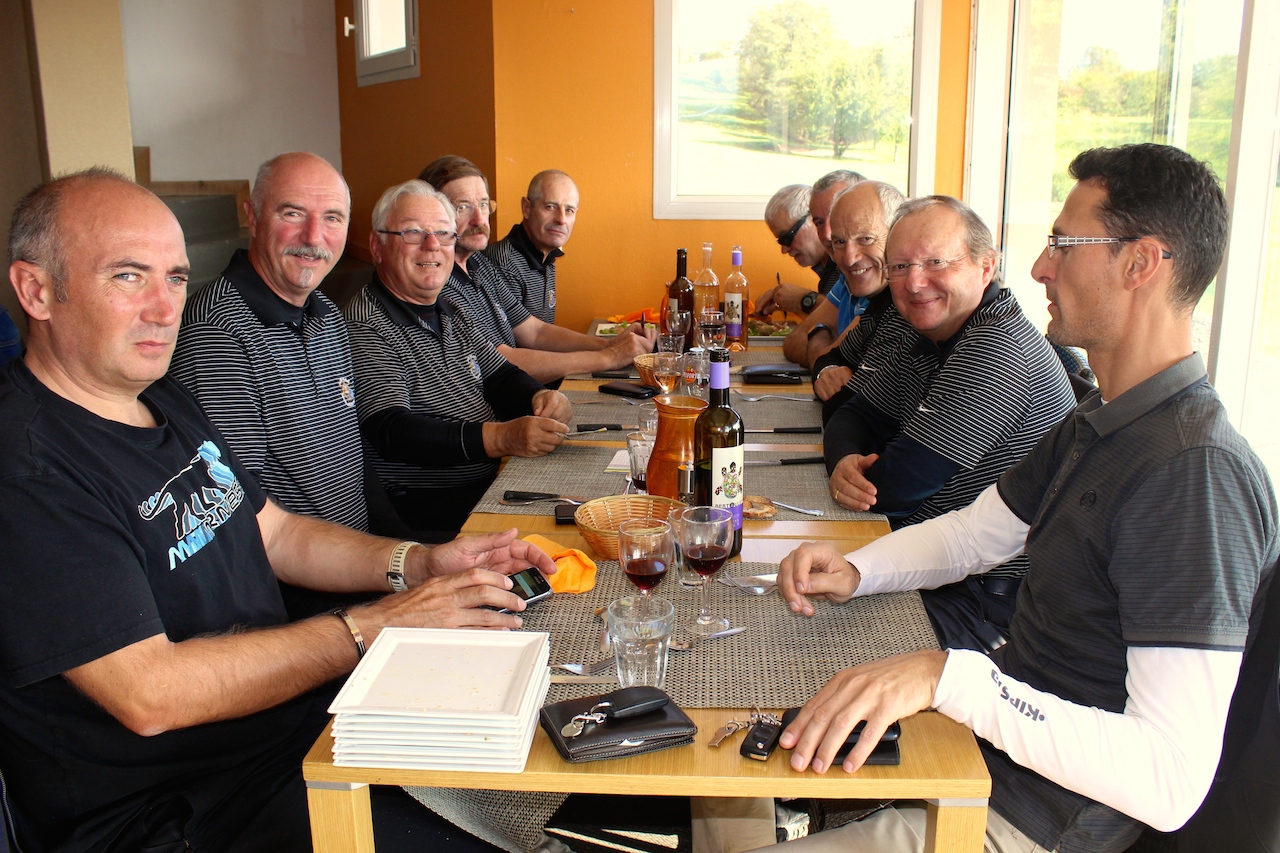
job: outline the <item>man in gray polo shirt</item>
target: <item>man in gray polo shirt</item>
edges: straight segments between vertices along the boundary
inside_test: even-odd
[[[1100,385],[1021,462],[963,510],[899,531],[845,557],[830,547],[806,544],[783,560],[778,585],[794,612],[812,613],[811,596],[837,601],[895,589],[928,588],[981,572],[1025,551],[1030,559],[1007,644],[989,657],[966,651],[918,652],[843,670],[816,695],[780,739],[795,769],[829,770],[837,748],[859,720],[868,725],[842,769],[856,771],[889,722],[932,707],[975,730],[994,783],[986,829],[991,850],[1109,851],[1126,849],[1146,823],[1160,830],[1176,830],[1196,811],[1210,786],[1221,750],[1225,720],[1247,638],[1258,620],[1279,548],[1275,497],[1264,467],[1231,425],[1191,344],[1191,312],[1220,265],[1227,238],[1226,200],[1209,169],[1176,148],[1147,144],[1086,151],[1069,168],[1077,181],[1032,272],[1049,296],[1052,340],[1086,349]],[[919,849],[925,822],[924,809],[900,808],[797,843],[802,850]]]

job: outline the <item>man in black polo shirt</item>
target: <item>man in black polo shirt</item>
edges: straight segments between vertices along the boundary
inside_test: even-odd
[[[573,411],[567,399],[507,362],[453,303],[438,298],[453,268],[456,220],[453,204],[424,181],[412,180],[386,190],[374,209],[370,245],[376,268],[374,278],[346,308],[355,362],[358,409],[362,433],[372,448],[374,465],[386,494],[404,522],[428,541],[443,541],[455,535],[496,474],[502,456],[536,457],[552,452],[562,441]]]
[[[328,720],[326,710],[338,685],[385,626],[519,628],[520,620],[485,607],[524,609],[505,575],[531,564],[554,573],[549,557],[506,532],[433,548],[381,539],[283,510],[269,500],[189,393],[166,374],[183,306],[189,267],[181,228],[158,198],[114,172],[93,170],[51,181],[19,201],[11,229],[9,275],[31,330],[26,355],[0,369],[0,598],[8,605],[0,626],[0,762],[19,849],[76,851],[179,850],[303,851],[312,849],[301,760]],[[336,592],[403,590],[373,603],[288,624],[276,579]],[[374,794],[375,832],[382,832],[382,793]],[[424,823],[413,839],[422,850]]]
[[[431,162],[418,176],[449,198],[456,211],[459,236],[454,248],[455,266],[441,295],[463,310],[480,332],[507,360],[543,383],[556,383],[566,375],[630,367],[635,356],[653,351],[657,328],[636,325],[611,340],[552,325],[532,315],[516,296],[520,284],[512,281],[510,272],[497,267],[483,252],[490,242],[489,217],[495,204],[489,198],[487,179],[474,164],[462,157],[448,155]]]
[[[343,318],[335,305],[317,288],[342,254],[348,230],[350,206],[347,184],[331,165],[315,155],[299,152],[280,155],[261,165],[247,204],[251,242],[247,251],[238,250],[222,275],[187,302],[170,372],[193,393],[262,488],[287,510],[322,518],[359,530],[369,530],[350,346]]]
[[[1013,295],[995,279],[997,258],[985,225],[965,204],[949,197],[934,196],[903,203],[888,235],[885,262],[896,311],[907,325],[889,320],[857,378],[855,394],[830,416],[823,433],[832,497],[846,509],[882,511],[895,527],[910,525],[965,506],[1031,449],[1037,440],[1073,407],[1075,400],[1063,367],[1047,342],[1023,314]],[[962,582],[924,593],[925,605],[943,646],[990,651],[1005,641],[1025,558],[989,572],[980,581]]]
[[[510,273],[510,281],[517,289],[515,295],[533,316],[549,324],[554,324],[556,304],[556,259],[564,255],[562,248],[570,238],[579,204],[579,192],[569,175],[557,170],[543,170],[531,179],[526,196],[521,199],[522,221],[514,225],[506,237],[490,245],[484,252],[496,265]]]
[[[1227,203],[1210,169],[1176,148],[1147,144],[1083,152],[1069,167],[1077,181],[1031,274],[1046,286],[1051,319],[1048,334],[1058,343],[1086,348],[1100,386],[971,506],[895,533],[845,557],[829,547],[806,544],[783,560],[778,586],[795,611],[806,612],[812,595],[838,601],[882,591],[936,586],[985,570],[1023,551],[1031,558],[1007,643],[989,658],[969,651],[919,652],[844,670],[813,698],[781,739],[795,768],[824,772],[854,723],[868,721],[859,743],[842,767],[854,772],[889,722],[930,706],[974,729],[993,779],[987,833],[992,850],[1120,851],[1128,848],[1145,823],[1165,832],[1180,827],[1204,800],[1220,755],[1225,721],[1247,638],[1258,620],[1279,548],[1275,497],[1264,466],[1230,424],[1191,342],[1192,311],[1220,266],[1227,239]],[[924,809],[901,809],[798,843],[801,850],[920,849],[883,839],[924,833]]]

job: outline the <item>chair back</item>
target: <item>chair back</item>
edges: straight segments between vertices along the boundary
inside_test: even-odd
[[[1212,785],[1204,803],[1183,828],[1176,833],[1178,853],[1280,853],[1280,581],[1273,570],[1257,632],[1245,654],[1226,720],[1222,755]]]

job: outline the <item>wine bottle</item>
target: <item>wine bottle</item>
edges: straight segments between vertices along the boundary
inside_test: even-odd
[[[729,352],[723,348],[713,348],[710,352],[710,405],[698,417],[694,430],[695,480],[695,498],[697,505],[726,508],[732,512],[734,529],[730,557],[740,553],[742,542],[742,514],[745,482],[744,459],[745,432],[742,419],[730,405]]]
[[[726,328],[726,344],[729,351],[745,351],[748,347],[748,336],[745,323],[745,314],[749,296],[748,282],[741,269],[742,263],[742,251],[740,246],[734,246],[731,255],[732,271],[726,279],[724,286],[724,309]]]
[[[668,312],[687,311],[690,315],[689,327],[685,335],[686,340],[685,349],[690,349],[696,346],[696,323],[694,309],[694,286],[687,276],[687,250],[683,248],[677,248],[676,275],[667,290]],[[664,316],[664,331],[668,331],[666,327],[666,321]]]
[[[714,311],[721,310],[720,284],[718,278],[712,268],[712,260],[713,244],[706,241],[703,245],[703,265],[693,280],[695,296],[694,301],[694,322],[698,322],[697,317],[705,310]]]

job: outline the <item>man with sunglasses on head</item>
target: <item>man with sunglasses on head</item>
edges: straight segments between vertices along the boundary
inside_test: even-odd
[[[851,381],[853,394],[825,423],[824,442],[831,496],[846,509],[885,513],[895,528],[917,523],[967,505],[1029,451],[1036,441],[1073,407],[1075,400],[1061,363],[997,276],[998,257],[987,228],[969,207],[950,197],[932,196],[905,202],[897,209],[883,254],[888,286],[897,316],[884,320]],[[923,593],[925,606],[942,645],[989,651],[1005,642],[1018,584],[1025,569],[1025,558],[1002,566],[977,581],[954,584]]]

